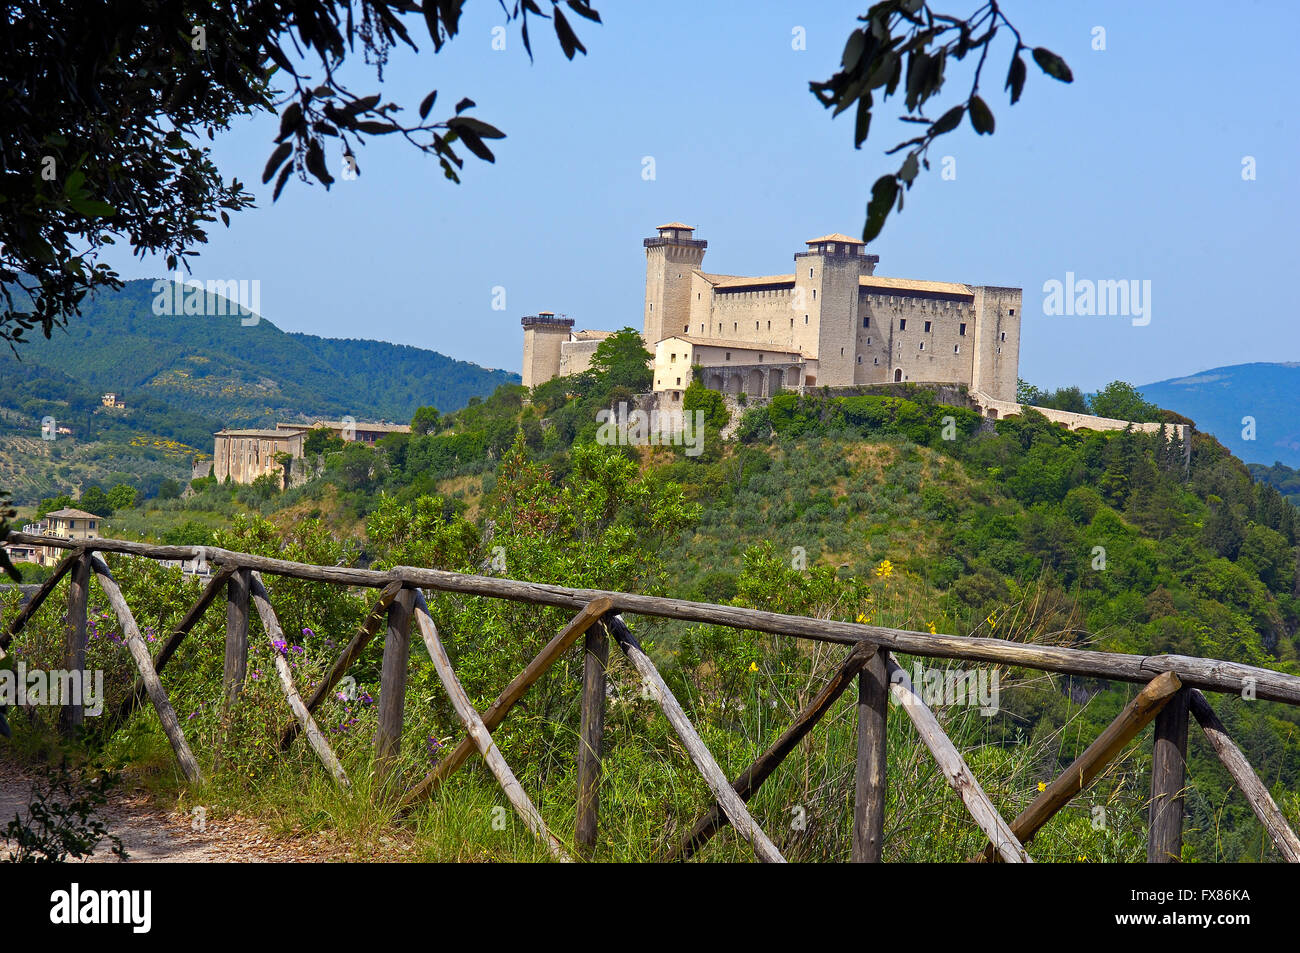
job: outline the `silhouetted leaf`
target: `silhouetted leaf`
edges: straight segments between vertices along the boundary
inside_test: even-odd
[[[306,158],[306,169],[328,188],[334,180],[326,167],[322,148],[318,140],[312,140],[308,147]]]
[[[263,184],[269,182],[278,168],[291,153],[293,148],[291,143],[286,142],[279,145],[270,157],[265,167],[262,179]]]
[[[464,116],[458,116],[448,120],[447,126],[455,131],[471,130],[477,137],[495,139],[504,138],[505,134],[495,127],[478,119]]]
[[[931,135],[940,135],[951,131],[958,126],[965,110],[963,106],[955,106],[950,109],[931,126]]]
[[[871,93],[867,92],[859,101],[856,117],[855,130],[855,148],[860,148],[862,143],[867,138],[871,120],[872,98]]]
[[[1033,57],[1042,70],[1050,76],[1062,82],[1069,83],[1073,80],[1072,74],[1068,66],[1061,57],[1042,47],[1037,47],[1032,52]]]
[[[863,242],[869,242],[878,236],[899,192],[897,180],[893,175],[886,175],[878,179],[873,185],[871,198],[867,208],[867,217],[863,233]]]
[[[291,163],[284,166],[280,173],[275,186],[273,194],[273,202],[277,200],[295,166]],[[174,266],[169,264],[169,270],[174,269]]]
[[[1013,58],[1004,89],[1009,89],[1011,93],[1010,103],[1014,105],[1020,98],[1026,79],[1026,64],[1018,55]]]
[[[986,103],[978,96],[973,96],[969,104],[970,120],[978,134],[993,134],[995,126],[994,117]]]
[[[569,25],[567,19],[557,6],[553,11],[554,25],[563,52],[567,59],[573,60],[575,51],[586,53],[587,51]]]
[[[464,98],[455,106],[455,112],[458,116],[464,109],[472,108],[476,105],[474,101],[468,98]]]
[[[438,92],[434,90],[427,95],[421,103],[418,110],[421,120],[425,120],[435,102]]]

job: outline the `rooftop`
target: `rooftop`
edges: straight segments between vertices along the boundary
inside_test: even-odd
[[[859,278],[859,286],[884,293],[899,292],[921,292],[954,295],[973,299],[974,289],[967,285],[957,283],[873,276],[863,276]]]
[[[657,230],[670,229],[677,229],[694,231],[696,227],[679,222],[672,222],[667,224],[657,226]]]
[[[809,245],[826,242],[834,242],[858,245],[864,245],[866,244],[862,241],[840,233],[833,233],[821,237],[808,240],[805,244]]]
[[[101,517],[96,514],[73,508],[64,508],[46,513],[46,518],[87,519],[100,519]]]
[[[735,350],[740,350],[779,354],[801,355],[798,349],[786,349],[773,344],[764,344],[731,339],[702,337],[690,335],[673,335],[662,340],[680,340],[696,346],[723,347]]]

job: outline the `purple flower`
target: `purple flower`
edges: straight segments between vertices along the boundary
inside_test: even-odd
[[[316,635],[310,627],[305,627],[301,630],[304,637],[313,637]]]

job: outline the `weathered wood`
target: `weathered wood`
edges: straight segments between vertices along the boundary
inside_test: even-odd
[[[238,568],[230,576],[227,583],[227,603],[224,664],[223,669],[223,708],[227,713],[242,690],[246,677],[247,667],[249,617],[249,604],[251,569]]]
[[[785,863],[784,857],[753,818],[687,717],[660,674],[619,615],[608,615],[606,619],[606,627],[642,678],[644,685],[658,703],[681,740],[684,747],[738,833],[751,843],[757,857],[764,862]]]
[[[849,686],[862,667],[879,654],[875,645],[859,642],[810,703],[792,722],[770,747],[763,752],[732,784],[732,788],[741,799],[747,802],[805,736],[809,733]],[[695,824],[669,860],[687,860],[701,849],[729,820],[720,804],[716,801]]]
[[[1029,844],[1039,830],[1076,795],[1086,788],[1095,778],[1164,707],[1183,686],[1174,673],[1162,673],[1141,690],[1103,732],[1011,822],[1011,829],[1023,844]],[[991,862],[997,859],[991,844],[975,859],[980,862]]]
[[[513,807],[533,833],[546,843],[552,855],[562,862],[572,861],[559,841],[551,832],[504,759],[457,677],[440,639],[422,594],[417,590],[412,590],[415,594],[415,616],[433,664],[455,710]]]
[[[359,630],[337,659],[325,678],[315,689],[306,703],[307,712],[313,713],[360,655],[386,619],[388,607],[402,588],[402,583],[394,582],[383,589]],[[287,727],[280,740],[280,748],[287,751],[296,738],[301,726],[296,720],[292,725]]]
[[[1300,839],[1289,825],[1265,786],[1244,755],[1231,739],[1225,727],[1203,694],[1193,689],[1190,693],[1190,710],[1201,726],[1210,744],[1265,828],[1278,851],[1287,862],[1300,864]]]
[[[387,623],[381,668],[380,695],[378,705],[378,724],[375,741],[374,776],[378,786],[382,787],[395,767],[400,750],[404,720],[404,705],[408,670],[411,615],[417,592],[409,587],[399,591],[387,608]]]
[[[531,686],[593,625],[610,609],[609,599],[599,598],[586,606],[554,637],[504,690],[481,717],[489,733],[496,728]],[[402,803],[403,810],[427,798],[435,789],[462,765],[477,748],[473,739],[468,736],[408,793]]]
[[[603,626],[598,623],[589,628],[585,635],[582,701],[577,760],[577,793],[575,841],[582,848],[590,849],[595,846],[598,828],[600,776],[605,714],[606,668],[608,660],[608,638]]]
[[[354,586],[381,588],[396,580],[424,588],[577,609],[599,597],[611,598],[613,610],[794,636],[818,641],[852,645],[865,640],[890,650],[928,658],[954,658],[1145,684],[1163,671],[1174,671],[1186,686],[1237,694],[1249,683],[1258,699],[1300,704],[1300,676],[1235,663],[1173,655],[1138,656],[972,637],[939,635],[650,596],[566,587],[411,567],[383,571],[318,566],[206,547],[204,551],[209,559],[284,576]],[[128,553],[158,559],[192,559],[199,555],[199,547],[164,546],[109,539],[67,541],[15,532],[10,540],[66,548],[84,545],[95,551]]]
[[[855,777],[854,829],[851,860],[860,863],[880,863],[883,856],[883,837],[887,789],[887,724],[889,689],[887,668],[882,653],[876,653],[858,675],[858,717]]]
[[[11,642],[16,633],[20,631],[39,608],[61,580],[72,568],[87,550],[83,546],[72,550],[58,563],[51,574],[20,610],[4,633],[0,634],[0,661],[6,657],[5,650]],[[34,537],[40,540],[44,537]]]
[[[87,614],[91,567],[90,555],[83,551],[71,568],[67,600],[64,667],[66,671],[79,673],[79,682],[84,695],[86,680],[87,628]],[[65,735],[73,735],[84,723],[84,708],[80,700],[72,703],[63,698],[59,721],[60,731]]]
[[[285,655],[276,647],[276,643],[286,644],[282,628],[279,623],[260,575],[253,571],[250,581],[250,596],[261,620],[264,631],[272,645],[274,661],[281,685],[291,709],[317,756],[330,771],[338,784],[345,789],[350,788],[350,783],[340,763],[303,702],[295,687],[290,666]]]
[[[181,769],[188,781],[195,784],[202,783],[202,773],[187,743],[174,710],[152,664],[147,648],[123,595],[105,562],[95,555],[92,559],[92,568],[99,580],[100,586],[116,615],[121,626],[127,647],[135,663],[164,730],[172,746]]]
[[[1189,691],[1183,688],[1166,704],[1155,720],[1147,856],[1148,863],[1176,863],[1181,861],[1189,703]]]
[[[234,566],[224,566],[209,579],[200,596],[173,630],[153,660],[154,669],[160,675],[176,651],[206,610],[219,594],[236,570]],[[128,695],[119,706],[106,727],[106,733],[110,735],[138,709],[148,697],[142,680],[137,679]]]
[[[1007,862],[1020,863],[1032,862],[1024,848],[991,802],[955,747],[945,734],[934,715],[924,703],[911,684],[906,674],[892,659],[887,658],[887,669],[893,696],[910,718],[923,742],[930,751],[949,784],[956,791],[974,820]]]

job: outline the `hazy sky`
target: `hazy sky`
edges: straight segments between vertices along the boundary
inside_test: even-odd
[[[504,19],[498,3],[477,0],[465,11],[461,35],[435,56],[426,36],[419,55],[395,52],[382,90],[411,113],[429,88],[439,88],[438,117],[465,95],[479,103],[472,113],[506,130],[493,166],[468,157],[462,185],[448,183],[435,163],[394,138],[374,137],[359,155],[361,177],[325,189],[292,181],[275,206],[259,178],[278,125],[273,117],[248,121],[216,143],[223,171],[253,185],[261,206],[216,229],[194,268],[194,277],[260,279],[263,315],[285,330],[410,343],[489,366],[520,369],[520,316],[546,309],[569,314],[581,328],[641,327],[645,239],[661,221],[684,220],[709,242],[705,270],[738,274],[788,273],[805,240],[831,231],[860,235],[870,184],[898,163],[882,152],[912,132],[895,97],[878,107],[870,140],[853,150],[851,110],[833,121],[807,89],[836,71],[846,37],[869,2],[595,2],[604,26],[571,17],[590,54],[566,63],[547,23],[534,23],[532,66],[513,26],[505,53],[491,49],[492,29]],[[1012,108],[1002,90],[1011,38],[998,36],[980,89],[996,116],[996,135],[978,138],[967,124],[931,149],[931,162],[871,250],[881,256],[877,274],[1024,287],[1021,376],[1041,386],[1078,384],[1090,389],[1117,377],[1140,384],[1234,362],[1300,360],[1293,296],[1300,191],[1294,69],[1286,46],[1300,30],[1300,3],[1080,3],[1007,0],[1005,10],[1027,40],[1065,56],[1076,80],[1068,87],[1031,68],[1023,99]],[[1043,284],[1076,279],[1151,281],[1150,323],[1136,327],[1130,317],[1045,316]],[[937,117],[968,84],[970,59],[949,66],[949,93],[930,113]],[[110,259],[126,277],[160,277],[166,265],[122,256]],[[945,182],[937,164],[952,155],[957,176]],[[506,288],[506,310],[491,309],[496,285]],[[794,28],[803,27],[807,50],[792,49]],[[1105,51],[1093,50],[1095,26],[1105,28]],[[655,180],[641,176],[645,156],[655,158]],[[939,5],[964,16],[979,3]],[[1242,179],[1246,156],[1253,157],[1257,178]],[[375,88],[366,73],[357,91]]]

